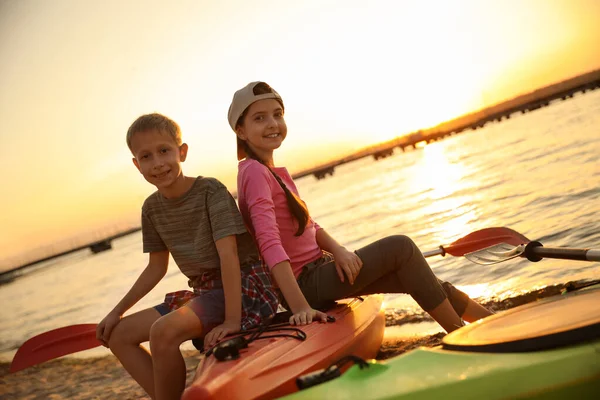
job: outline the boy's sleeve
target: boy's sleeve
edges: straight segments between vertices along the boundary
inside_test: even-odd
[[[167,247],[156,230],[150,218],[142,208],[142,225],[143,247],[143,252],[146,253],[157,252],[167,250],[169,249]]]
[[[233,197],[224,185],[219,183],[208,195],[207,204],[208,213],[212,230],[213,240],[216,241],[227,236],[245,233],[247,232],[241,215]]]
[[[240,181],[239,190],[243,191],[255,236],[260,252],[269,269],[271,269],[279,263],[290,259],[283,247],[275,212],[275,206],[272,196],[269,170],[257,164],[248,166],[243,173]]]

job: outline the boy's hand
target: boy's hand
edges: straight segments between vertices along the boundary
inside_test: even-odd
[[[211,347],[227,335],[234,333],[239,332],[241,328],[240,322],[225,321],[224,323],[214,328],[205,335],[204,341],[207,347]]]
[[[334,257],[337,272],[341,282],[344,282],[344,272],[348,279],[349,283],[353,285],[355,280],[359,273],[363,265],[363,263],[356,253],[349,251],[343,247],[339,247],[336,251],[332,253]]]
[[[314,321],[327,322],[327,314],[317,310],[311,308],[307,308],[309,309],[301,310],[293,314],[289,319],[289,323],[292,325],[304,325],[312,323]]]
[[[109,347],[108,344],[111,334],[116,325],[120,322],[122,316],[117,313],[111,311],[98,325],[96,329],[96,337],[105,347]]]

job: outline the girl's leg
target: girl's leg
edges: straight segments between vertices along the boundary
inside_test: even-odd
[[[473,322],[491,315],[493,314],[492,312],[470,298],[463,292],[454,287],[453,285],[448,282],[442,282],[440,279],[440,283],[444,289],[453,307],[463,320],[469,322]]]
[[[184,306],[158,319],[152,326],[150,330],[150,346],[153,360],[154,388],[154,398],[159,400],[166,399],[180,399],[185,388],[186,378],[186,369],[185,362],[179,348],[182,343],[188,340],[204,336],[203,325],[197,315],[190,307]]]
[[[389,236],[356,251],[363,262],[363,266],[356,280],[354,285],[340,282],[333,262],[314,269],[300,278],[299,282],[304,293],[310,303],[318,303],[358,295],[376,293],[409,293],[448,333],[463,325],[459,315],[463,314],[468,305],[470,299],[451,285],[444,283],[444,287],[435,276],[419,250],[411,239],[405,236]]]
[[[473,322],[493,314],[492,312],[470,298],[463,292],[456,288],[448,282],[444,282],[438,279],[438,281],[444,290],[450,305],[459,316],[464,320],[468,322]],[[362,295],[377,293],[395,293],[402,285],[396,273],[389,274],[381,278],[377,281],[363,289]],[[446,324],[441,323],[439,319],[444,318],[446,306],[427,312],[444,327]],[[403,293],[409,293],[407,290]]]
[[[473,322],[491,315],[494,313],[492,312],[473,300],[469,298],[469,300],[465,311],[462,315],[463,319],[468,322]]]
[[[406,293],[410,293],[422,307],[426,311],[445,329],[449,332],[462,325],[462,321],[456,321],[457,314],[469,323],[493,314],[471,299],[463,292],[455,288],[452,284],[439,280],[433,273],[419,249],[410,238],[403,236],[393,236],[381,240],[358,251],[359,255],[363,261],[388,263],[392,262],[395,266],[396,281],[390,275],[381,279],[364,289],[372,293],[381,292],[382,286],[389,286],[390,283],[397,282],[397,288]],[[434,305],[440,298],[434,294],[439,292],[440,286],[445,293],[447,300],[443,300],[439,305]],[[378,257],[378,253],[392,254],[392,260],[386,257]],[[438,281],[438,286],[434,284],[434,279]],[[427,291],[434,295],[426,295]]]
[[[418,248],[411,239],[405,236],[390,236],[357,251],[365,265],[375,262],[386,263],[392,263],[395,267],[396,281],[390,276],[383,277],[369,286],[365,290],[372,293],[385,293],[390,291],[381,292],[382,286],[389,286],[390,283],[397,282],[397,289],[412,296],[445,330],[449,332],[462,326],[459,316],[470,322],[489,316],[491,312],[472,300],[463,292],[457,289],[450,283],[441,281],[436,277]],[[446,299],[435,305],[439,300],[439,288],[443,289]],[[383,253],[391,256],[379,256]]]
[[[151,326],[162,316],[156,309],[150,308],[125,317],[118,323],[111,334],[109,341],[109,347],[112,352],[119,360],[123,366],[136,382],[147,392],[150,397],[154,398],[153,362],[149,352],[140,344],[149,340]]]
[[[452,306],[448,299],[444,299],[438,306],[431,310],[426,310],[435,321],[445,330],[449,333],[465,325]]]
[[[442,281],[438,277],[438,282],[442,287],[451,306],[458,316],[469,322],[482,318],[492,314],[471,299],[463,292],[454,287],[451,283]],[[409,293],[408,289],[403,288],[403,284],[396,271],[380,278],[370,285],[364,288],[360,294],[387,293],[396,293],[403,290],[402,293]],[[467,317],[469,309],[473,304],[484,312],[482,312],[475,308],[481,316],[472,320]]]

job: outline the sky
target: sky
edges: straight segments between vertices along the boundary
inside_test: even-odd
[[[159,111],[177,121],[190,148],[183,170],[188,175],[215,176],[235,192],[236,163],[234,135],[225,117],[234,91],[254,80],[266,81],[284,97],[288,137],[274,160],[294,172],[342,156],[364,147],[424,128],[555,82],[600,68],[600,0],[450,0],[392,1],[314,0],[292,1],[245,0],[194,1],[0,0],[0,167],[3,175],[0,207],[0,271],[139,224],[141,202],[154,190],[135,169],[125,142],[125,131],[139,115]]]

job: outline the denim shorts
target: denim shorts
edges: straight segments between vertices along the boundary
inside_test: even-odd
[[[163,316],[184,306],[190,308],[197,316],[201,322],[204,332],[208,332],[215,327],[223,323],[225,318],[225,298],[223,288],[214,288],[216,289],[207,290],[197,294],[187,290],[166,294],[164,302],[153,307]]]

